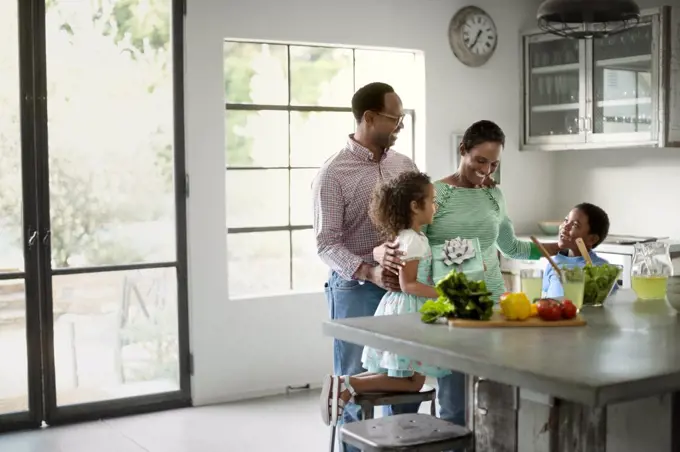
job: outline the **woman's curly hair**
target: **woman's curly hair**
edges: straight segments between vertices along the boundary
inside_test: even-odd
[[[415,171],[403,173],[386,183],[378,185],[373,194],[369,210],[370,217],[382,238],[388,240],[394,239],[400,231],[412,227],[412,217],[411,202],[416,201],[421,208],[428,193],[428,187],[431,183],[429,175]]]

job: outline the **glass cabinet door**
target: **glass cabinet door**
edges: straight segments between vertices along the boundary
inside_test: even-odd
[[[658,111],[659,104],[658,55],[655,38],[658,34],[658,16],[642,18],[638,26],[619,34],[605,38],[594,40],[588,44],[588,61],[593,61],[589,71],[591,83],[588,88],[588,113],[586,122],[587,140],[594,142],[627,142],[650,142],[657,139],[656,135],[658,116],[652,113]]]
[[[582,40],[567,39],[545,34],[526,37],[524,45],[524,140],[525,144],[550,144],[581,143],[585,142],[585,114],[586,108],[585,97],[585,45]]]

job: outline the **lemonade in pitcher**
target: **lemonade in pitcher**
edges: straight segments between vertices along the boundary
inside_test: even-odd
[[[662,299],[666,296],[667,288],[668,276],[631,276],[631,285],[639,299],[645,300],[648,299]]]
[[[661,242],[653,242],[649,243],[638,243],[634,245],[635,252],[633,258],[631,280],[631,285],[639,299],[644,300],[665,298],[667,290],[667,285],[668,277],[672,275],[673,269],[670,256],[669,244]]]

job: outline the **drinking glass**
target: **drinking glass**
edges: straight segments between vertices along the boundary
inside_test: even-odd
[[[520,271],[521,289],[532,302],[537,299],[540,299],[542,295],[542,291],[543,269],[523,269]]]
[[[562,269],[562,281],[564,292],[564,298],[572,301],[576,308],[580,311],[583,305],[583,300],[585,284],[585,274],[582,268],[578,267],[566,269]]]

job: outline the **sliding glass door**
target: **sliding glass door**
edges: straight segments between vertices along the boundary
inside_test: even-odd
[[[0,431],[12,428],[23,428],[40,425],[42,419],[40,334],[37,273],[31,270],[36,265],[35,252],[37,235],[29,233],[29,229],[35,232],[36,211],[33,204],[24,202],[24,193],[29,197],[35,197],[35,179],[33,174],[25,174],[22,168],[30,166],[33,158],[30,140],[33,130],[33,123],[26,118],[31,114],[25,102],[30,95],[30,83],[22,75],[27,70],[26,59],[31,38],[28,32],[18,26],[31,15],[25,3],[14,0],[0,0],[0,260]]]
[[[31,419],[57,423],[189,404],[189,376],[183,127],[182,62],[183,4],[170,0],[2,0],[2,23],[14,14],[14,34],[4,26],[0,33],[7,35],[0,45],[1,108],[24,99],[21,121],[0,117],[0,134],[11,139],[0,141],[2,185],[14,184],[14,190],[0,192],[0,226],[6,231],[0,239],[0,348],[12,343],[12,356],[24,374],[12,373],[13,384],[6,389],[0,366],[0,425],[4,406]],[[18,46],[17,24],[31,33]],[[14,87],[5,76],[13,68],[6,61],[15,62]],[[2,320],[16,310],[11,330]],[[17,2],[26,14],[17,14]],[[31,376],[40,383],[30,386]]]

